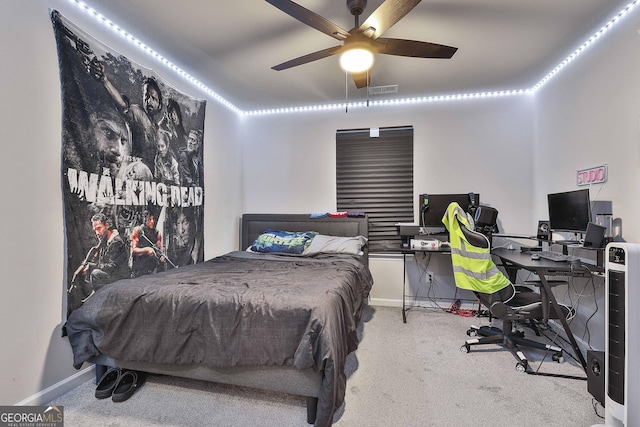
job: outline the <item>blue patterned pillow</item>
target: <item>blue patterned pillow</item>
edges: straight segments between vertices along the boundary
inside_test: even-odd
[[[264,253],[273,252],[295,254],[302,254],[304,250],[308,247],[312,239],[318,233],[309,231],[307,232],[293,232],[273,230],[265,230],[254,242],[249,250]]]

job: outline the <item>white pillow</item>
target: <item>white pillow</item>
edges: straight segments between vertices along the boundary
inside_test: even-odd
[[[323,235],[317,234],[319,235],[314,236],[309,246],[303,251],[303,255],[312,255],[320,253],[344,253],[356,255],[363,255],[362,247],[367,243],[367,238],[362,236],[348,237],[343,237]]]

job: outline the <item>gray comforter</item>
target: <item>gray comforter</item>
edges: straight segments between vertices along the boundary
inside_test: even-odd
[[[202,263],[134,279],[121,280],[102,288],[69,316],[66,328],[73,351],[75,368],[102,355],[121,361],[169,364],[202,364],[213,367],[230,367],[246,365],[294,366],[299,369],[311,368],[325,372],[319,400],[316,425],[330,425],[334,411],[341,405],[344,398],[346,382],[344,366],[347,355],[357,348],[358,341],[356,332],[363,304],[373,283],[369,270],[358,258],[350,255],[321,255],[314,257],[303,257],[233,252]]]

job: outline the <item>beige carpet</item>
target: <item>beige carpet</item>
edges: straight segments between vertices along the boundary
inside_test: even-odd
[[[602,422],[596,411],[603,415],[604,409],[593,405],[586,381],[524,374],[515,370],[516,361],[509,352],[496,346],[476,347],[468,355],[458,351],[466,338],[467,327],[478,320],[427,309],[414,309],[408,313],[407,323],[403,324],[400,308],[368,307],[365,313],[359,349],[349,357],[346,400],[334,417],[334,425],[348,427],[373,426],[410,426],[575,427],[586,427]],[[128,401],[121,403],[94,399],[93,394],[95,386],[91,381],[50,403],[65,406],[65,427],[169,426],[306,426],[305,398],[243,388],[161,376],[150,376],[146,384]],[[585,375],[569,357],[562,365],[548,359],[539,365],[545,355],[526,353],[540,371],[579,376]]]

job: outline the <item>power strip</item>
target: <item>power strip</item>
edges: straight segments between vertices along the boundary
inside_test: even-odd
[[[440,246],[440,241],[435,239],[426,240],[424,239],[410,239],[410,248],[416,250],[429,250],[438,249]]]

